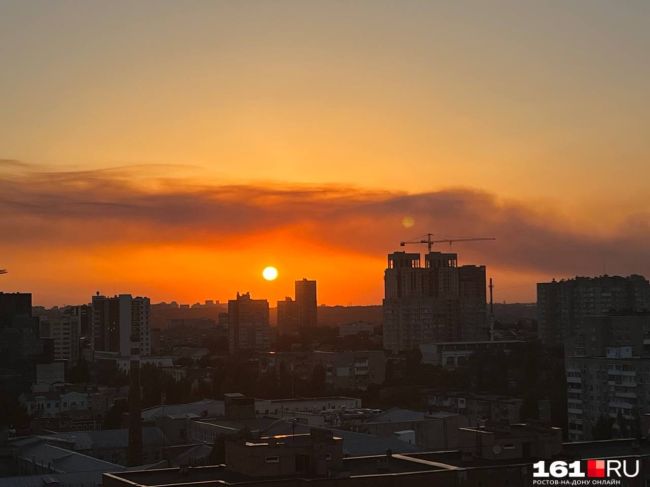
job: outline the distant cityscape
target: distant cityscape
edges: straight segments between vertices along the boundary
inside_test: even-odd
[[[384,278],[384,299],[381,306],[318,306],[317,281],[304,278],[295,281],[295,294],[271,306],[265,298],[237,291],[226,304],[212,299],[201,304],[151,303],[149,297],[94,294],[85,305],[46,308],[34,305],[29,293],[0,292],[0,487],[18,485],[94,486],[215,485],[297,485],[316,480],[325,485],[356,485],[371,476],[373,484],[385,486],[415,478],[422,484],[448,486],[528,485],[532,477],[532,464],[539,459],[642,458],[642,478],[649,478],[650,384],[650,283],[641,275],[581,277],[538,283],[536,304],[494,303],[494,283],[484,265],[460,265],[457,253],[432,251],[425,253],[399,251],[388,254]]]

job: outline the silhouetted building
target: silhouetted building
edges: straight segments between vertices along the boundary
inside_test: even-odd
[[[0,394],[16,394],[27,390],[29,386],[35,379],[35,362],[52,362],[53,349],[51,341],[41,339],[39,335],[39,320],[32,315],[32,295],[27,293],[0,293],[0,368],[11,372],[2,375],[8,379],[0,381]]]
[[[317,284],[315,280],[308,280],[303,278],[303,279],[295,282],[295,299],[297,310],[298,327],[311,328],[317,326]]]
[[[32,297],[31,293],[6,293],[0,292],[0,328],[7,326],[11,326],[13,319],[17,316],[32,316]]]
[[[122,357],[129,357],[133,355],[150,355],[151,351],[149,315],[150,317],[150,299],[145,297],[133,297],[127,293],[118,296],[110,297],[98,295],[92,297],[92,315],[93,351],[113,352]]]
[[[460,333],[462,340],[484,340],[489,337],[489,332],[486,319],[486,266],[468,265],[458,267],[459,283],[460,313],[460,322],[461,328]]]
[[[615,311],[650,311],[650,284],[644,277],[637,275],[626,277],[617,276],[585,277],[577,277],[573,279],[537,284],[537,300],[538,334],[543,343],[550,345],[566,344],[574,335],[579,334],[585,319]]]
[[[66,309],[68,313],[78,317],[79,321],[80,330],[79,331],[81,337],[90,337],[92,332],[91,328],[92,326],[92,307],[88,305],[79,305],[77,306],[71,306]]]
[[[312,280],[303,279],[295,282],[295,300],[289,297],[277,302],[277,318],[278,330],[280,334],[288,334],[295,333],[300,329],[312,328],[317,326],[317,300],[316,281]]]
[[[230,353],[235,353],[239,351],[268,350],[270,346],[269,308],[268,301],[263,299],[257,300],[251,298],[250,293],[240,294],[238,292],[236,300],[229,300],[228,305],[229,347]]]
[[[388,255],[388,266],[385,272],[384,324],[383,335],[385,349],[395,352],[415,349],[421,344],[452,341],[488,339],[486,312],[485,282],[485,266],[457,266],[457,254],[451,253],[432,252],[425,255],[424,267],[421,267],[420,253],[395,252]]]
[[[277,320],[278,332],[283,335],[297,332],[298,328],[298,316],[297,303],[291,297],[287,297],[283,300],[277,302]]]

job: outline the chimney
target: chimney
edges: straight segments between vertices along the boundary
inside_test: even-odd
[[[143,461],[142,458],[142,430],[141,407],[140,363],[138,357],[132,357],[130,364],[129,411],[129,430],[128,435],[129,439],[128,448],[128,466],[134,466],[141,465]]]

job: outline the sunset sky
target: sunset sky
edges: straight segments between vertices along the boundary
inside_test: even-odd
[[[650,273],[650,2],[642,1],[332,1],[0,1],[0,266],[10,272],[0,277],[0,291],[32,291],[35,304],[85,303],[94,292],[148,295],[155,301],[227,300],[240,290],[274,301],[292,293],[295,278],[318,279],[321,304],[368,304],[381,302],[386,252],[399,249],[399,241],[431,232],[440,236],[494,236],[498,241],[456,245],[461,263],[487,264],[499,301],[534,301],[536,281],[575,275]],[[264,282],[260,273],[267,264],[279,268],[279,280]],[[403,226],[405,216],[416,222],[410,229]]]

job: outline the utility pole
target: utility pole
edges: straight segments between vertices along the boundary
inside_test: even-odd
[[[494,341],[494,324],[495,320],[494,316],[493,299],[493,280],[490,276],[489,283],[489,300],[490,298],[489,305],[489,329],[490,341]]]

